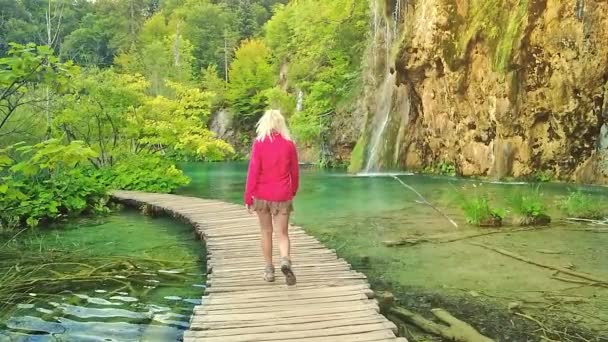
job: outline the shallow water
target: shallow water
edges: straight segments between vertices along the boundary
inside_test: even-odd
[[[58,290],[42,287],[14,305],[10,305],[2,312],[7,320],[0,323],[0,341],[178,341],[187,327],[193,306],[200,303],[205,281],[204,251],[201,243],[193,238],[192,228],[168,218],[151,219],[130,210],[117,213],[98,222],[84,220],[56,230],[46,231],[19,237],[19,248],[26,251],[19,257],[37,256],[41,250],[54,258],[96,266],[117,260],[129,261],[134,268],[117,269],[112,276],[124,282],[102,281],[85,284],[71,283],[61,284]],[[76,271],[70,268],[64,268],[60,271],[68,275]]]
[[[325,171],[311,168],[302,170],[301,190],[295,202],[294,222],[302,226],[371,277],[371,281],[389,284],[393,288],[417,288],[424,291],[453,295],[470,296],[473,301],[483,298],[497,300],[500,308],[505,311],[509,302],[530,303],[530,312],[555,319],[563,319],[600,331],[608,331],[608,288],[588,287],[554,279],[554,271],[528,264],[469,243],[481,243],[521,255],[532,260],[591,274],[608,280],[608,234],[582,231],[587,225],[562,222],[556,203],[571,190],[580,188],[568,184],[542,184],[541,189],[554,222],[548,227],[532,231],[495,234],[446,243],[425,243],[401,247],[386,247],[384,242],[407,238],[441,237],[449,239],[488,231],[467,225],[458,205],[456,195],[465,186],[470,192],[480,188],[491,193],[502,205],[509,192],[525,190],[531,185],[524,183],[486,182],[437,176],[425,176],[406,174],[397,175],[401,180],[412,186],[426,198],[459,224],[457,229],[449,221],[430,207],[416,203],[417,195],[402,186],[389,174],[364,177],[360,175],[351,176],[335,171]],[[246,169],[246,163],[228,164],[187,164],[184,168],[193,181],[182,193],[241,203]],[[588,186],[581,189],[608,205],[608,188]]]

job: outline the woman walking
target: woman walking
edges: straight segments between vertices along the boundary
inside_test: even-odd
[[[296,285],[296,278],[292,268],[290,256],[290,241],[288,233],[289,218],[293,208],[292,201],[298,191],[299,183],[299,167],[297,153],[295,145],[291,140],[285,120],[279,110],[268,110],[261,118],[257,124],[257,135],[252,148],[244,197],[246,206],[251,214],[254,210],[258,215],[261,231],[261,246],[266,266],[263,279],[272,283],[275,279],[275,269],[272,258],[272,241],[273,231],[276,233],[281,257],[280,264],[281,271],[285,275],[287,285]]]

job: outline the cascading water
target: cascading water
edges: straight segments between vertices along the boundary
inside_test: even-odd
[[[388,73],[385,77],[383,85],[380,89],[379,94],[379,101],[376,110],[376,117],[382,120],[376,124],[374,129],[372,132],[372,137],[367,162],[364,169],[365,174],[375,170],[377,166],[381,147],[383,134],[387,127],[390,117],[390,113],[393,100],[393,87],[395,83],[395,74]]]
[[[379,12],[378,0],[372,1],[373,21],[373,33],[372,54],[374,67],[369,70],[373,73],[377,69],[378,63],[383,63],[381,68],[383,76],[381,84],[375,82],[374,86],[378,95],[373,97],[372,112],[374,118],[371,123],[370,138],[367,153],[367,159],[363,171],[365,173],[377,171],[383,166],[381,162],[386,150],[385,146],[387,141],[386,133],[391,123],[391,112],[393,108],[396,79],[397,75],[391,57],[391,52],[397,32],[402,11],[402,7],[401,0],[397,0],[391,13],[388,19]],[[375,76],[371,78],[375,80]]]
[[[304,96],[303,91],[300,90],[298,93],[297,97],[296,110],[297,112],[301,112],[303,108],[303,104]]]

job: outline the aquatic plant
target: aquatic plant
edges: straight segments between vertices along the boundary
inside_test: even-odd
[[[468,189],[464,189],[460,192],[457,193],[457,199],[468,223],[482,227],[498,227],[502,225],[502,222],[505,216],[505,211],[502,209],[494,206],[490,201],[490,197],[486,192],[479,189],[482,185],[473,185],[473,191],[469,191]]]
[[[554,174],[550,171],[537,171],[531,175],[531,180],[534,182],[540,183],[549,182],[554,179]]]
[[[154,288],[161,287],[181,286],[186,278],[185,273],[175,273],[157,272],[157,270],[177,269],[195,271],[200,267],[195,261],[173,260],[164,260],[135,256],[95,256],[84,246],[49,247],[36,238],[18,242],[10,242],[0,247],[0,321],[4,321],[18,304],[25,304],[41,298],[51,298],[61,294],[65,295],[65,291],[94,289],[101,283],[107,284],[112,290],[108,292],[110,296],[115,293],[126,292],[135,297],[144,296]],[[149,281],[152,274],[157,281],[153,287]]]
[[[608,216],[608,208],[604,201],[599,201],[579,190],[572,192],[559,203],[559,207],[568,217],[590,219],[601,219]]]
[[[447,161],[443,161],[438,164],[437,169],[439,174],[443,175],[452,176],[456,176],[456,166],[451,162]]]
[[[433,174],[437,174],[447,176],[452,176],[452,177],[457,175],[456,167],[454,163],[447,161],[444,160],[432,166],[428,166],[423,169],[423,173]]]
[[[507,196],[507,200],[512,210],[516,215],[516,223],[523,226],[532,225],[544,225],[550,223],[551,219],[546,213],[547,207],[544,202],[543,195],[540,191],[540,187],[537,186],[533,188],[520,191],[513,191]]]

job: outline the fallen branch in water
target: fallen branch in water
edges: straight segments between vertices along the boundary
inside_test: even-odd
[[[0,247],[0,250],[4,249],[5,247],[9,245],[10,241],[11,242],[22,233],[28,229],[30,227],[25,227],[27,228],[24,228],[18,232],[12,237],[1,246],[3,247]]]
[[[453,236],[456,234],[449,234],[430,236],[422,238],[414,237],[404,237],[398,240],[388,240],[383,242],[387,247],[404,246],[409,246],[421,243],[438,243],[438,244],[455,242],[474,238],[484,236],[496,234],[504,234],[529,231],[537,231],[545,228],[536,228],[522,227],[524,228],[506,229],[499,229],[486,231],[479,233],[457,236]]]
[[[495,341],[481,334],[469,324],[456,318],[444,309],[432,309],[431,311],[435,317],[448,325],[438,324],[410,311],[400,307],[392,307],[388,312],[419,328],[428,333],[436,335],[453,342],[493,342]]]
[[[595,233],[608,233],[608,228],[598,227],[596,228],[570,228],[567,230],[572,231],[590,232]]]
[[[556,275],[555,275],[551,277],[553,279],[565,282],[583,285],[588,286],[601,286],[601,283],[585,281],[585,280],[570,279],[562,277],[560,277]]]
[[[561,267],[548,265],[540,262],[529,259],[524,257],[505,250],[487,245],[480,243],[473,242],[469,242],[469,244],[487,249],[520,261],[521,261],[544,268],[553,270],[561,273],[580,278],[594,282],[599,285],[606,287],[608,286],[608,280],[597,277],[591,274],[589,274],[573,271],[569,269]]]
[[[404,182],[396,176],[391,176],[396,180],[403,186],[415,193],[415,194],[421,199],[415,202],[417,203],[427,205],[439,213],[447,219],[454,227],[458,228],[458,227],[457,223],[440,210],[429,202],[417,191],[412,187]]]
[[[608,219],[600,220],[593,219],[577,218],[566,218],[563,220],[571,222],[583,222],[600,225],[608,225]]]

